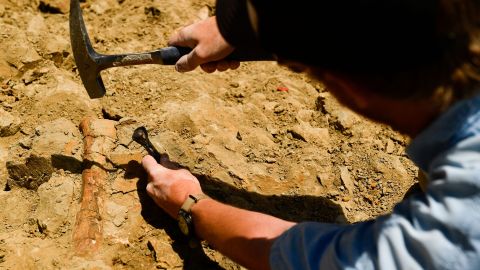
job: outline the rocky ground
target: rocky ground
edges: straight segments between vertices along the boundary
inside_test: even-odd
[[[340,106],[323,85],[279,66],[274,62],[245,63],[236,71],[208,74],[197,71],[185,74],[176,73],[171,66],[144,66],[110,69],[102,73],[107,91],[106,97],[94,100],[89,98],[79,78],[70,47],[68,19],[69,0],[0,0],[0,206],[0,269],[237,269],[241,268],[212,249],[207,243],[192,249],[177,228],[176,223],[153,204],[144,191],[146,178],[138,162],[146,152],[131,139],[132,131],[139,126],[146,126],[155,145],[172,160],[188,168],[199,177],[204,188],[211,197],[238,206],[264,212],[294,221],[311,220],[341,223],[361,222],[389,212],[416,180],[416,170],[404,153],[406,138],[388,128],[370,122]],[[214,13],[214,0],[89,0],[82,4],[86,23],[95,48],[102,53],[140,52],[166,46],[166,40],[175,29]],[[98,196],[101,241],[94,255],[80,255],[74,244],[82,198],[82,171],[85,166],[84,139],[79,127],[85,117],[109,120],[116,134],[105,149],[105,181]]]

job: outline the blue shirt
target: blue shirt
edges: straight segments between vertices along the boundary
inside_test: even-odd
[[[480,269],[480,95],[473,98],[456,103],[413,140],[406,151],[410,157],[427,175],[429,181],[426,193],[413,195],[399,204],[390,215],[380,217],[375,220],[351,225],[340,225],[311,222],[300,223],[284,233],[274,242],[270,254],[270,264],[272,269],[446,269]]]

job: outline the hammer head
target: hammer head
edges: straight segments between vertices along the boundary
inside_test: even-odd
[[[92,47],[84,22],[80,5],[79,0],[70,0],[70,15],[69,19],[70,27],[70,35],[73,54],[79,74],[86,89],[91,99],[92,98],[99,98],[105,95],[106,90],[101,77],[100,72],[102,69],[97,60],[102,57]]]

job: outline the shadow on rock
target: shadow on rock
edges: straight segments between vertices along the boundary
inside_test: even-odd
[[[294,222],[313,221],[332,223],[339,219],[344,220],[344,215],[341,207],[330,200],[322,197],[308,196],[264,195],[239,189],[218,179],[213,178],[206,175],[201,175],[195,174],[201,184],[203,191],[208,195],[216,200],[231,205],[245,209],[264,213]],[[184,262],[184,269],[223,269],[206,255],[201,247],[191,248],[188,240],[180,231],[178,227],[177,222],[156,205],[146,192],[147,177],[144,172],[137,184],[137,190],[142,208],[142,215],[146,222],[158,229],[163,229],[173,241],[173,249],[177,252]],[[181,168],[176,163],[169,161],[168,156],[162,156],[162,164],[169,168]]]
[[[183,261],[184,269],[189,269],[193,270],[200,269],[224,269],[215,262],[210,259],[204,252],[201,246],[192,248],[189,243],[189,239],[182,234],[179,229],[176,220],[172,218],[159,207],[155,203],[148,195],[146,192],[147,178],[145,174],[137,183],[137,191],[142,207],[141,214],[146,222],[158,229],[163,229],[173,241],[172,248],[180,257]]]

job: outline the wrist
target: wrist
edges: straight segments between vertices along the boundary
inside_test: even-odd
[[[202,192],[198,194],[189,194],[182,205],[178,213],[177,219],[179,224],[180,229],[183,234],[191,238],[196,238],[195,227],[195,222],[192,210],[202,201],[210,198]]]

